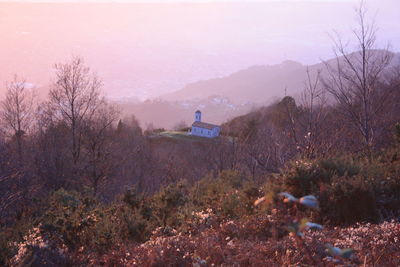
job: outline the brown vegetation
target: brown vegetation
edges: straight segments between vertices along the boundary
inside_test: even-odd
[[[7,97],[2,103],[1,118],[6,130],[0,139],[0,265],[37,265],[60,266],[76,265],[199,266],[277,266],[285,265],[324,266],[398,266],[400,198],[400,80],[394,69],[386,69],[386,53],[377,63],[374,59],[382,57],[381,51],[371,50],[375,32],[361,30],[361,57],[344,54],[330,80],[320,81],[320,76],[309,76],[300,105],[289,95],[275,103],[234,119],[223,125],[223,136],[215,139],[177,138],[160,134],[161,129],[141,129],[135,117],[121,119],[118,111],[101,96],[101,82],[78,57],[55,66],[55,82],[47,101],[35,105],[22,80],[9,83]],[[333,103],[327,102],[322,89],[328,89],[337,101]],[[312,211],[301,205],[305,198],[316,202]],[[313,228],[324,228],[315,232],[305,226],[314,221]],[[360,73],[358,67],[363,70],[361,80],[353,79]],[[281,201],[279,192],[284,192],[285,202]],[[335,84],[335,78],[347,82]],[[362,28],[364,13],[360,12]],[[176,128],[186,126],[181,122]]]

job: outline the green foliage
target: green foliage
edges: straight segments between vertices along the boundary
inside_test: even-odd
[[[95,220],[91,213],[94,204],[92,199],[84,198],[76,191],[67,191],[63,189],[55,191],[49,198],[50,206],[44,214],[41,222],[43,226],[43,229],[53,232],[60,233],[67,245],[73,248],[85,242],[86,236],[80,234],[83,230],[93,225]]]
[[[124,195],[122,204],[114,204],[107,207],[104,207],[92,199],[84,196],[74,191],[66,191],[62,189],[53,193],[50,199],[50,206],[41,219],[42,227],[45,231],[56,235],[60,233],[66,245],[73,249],[83,246],[91,247],[99,251],[105,251],[109,248],[111,244],[116,244],[122,240],[145,241],[151,233],[151,228],[154,224],[148,220],[149,216],[147,213],[148,208],[144,204],[143,198],[139,197],[134,189],[130,190]]]
[[[72,191],[61,189],[52,193],[44,203],[48,203],[35,223],[27,222],[17,227],[18,231],[12,231],[12,237],[0,235],[0,260],[3,265],[16,252],[8,244],[12,241],[18,241],[33,227],[39,226],[41,233],[53,240],[59,240],[68,247],[70,251],[78,251],[81,247],[85,248],[84,253],[105,253],[112,247],[118,247],[122,243],[130,241],[143,243],[158,231],[163,235],[171,230],[186,233],[201,225],[209,227],[215,222],[248,218],[267,214],[282,220],[289,231],[299,238],[309,229],[321,229],[322,225],[311,222],[307,218],[317,222],[323,220],[324,224],[347,225],[362,221],[375,222],[381,215],[377,211],[389,210],[389,206],[396,212],[400,198],[400,161],[391,161],[391,151],[372,161],[348,158],[333,158],[294,162],[279,173],[268,176],[265,184],[260,188],[238,171],[226,170],[215,176],[209,175],[190,186],[186,181],[168,185],[152,195],[144,195],[134,188],[125,191],[118,201],[108,204],[101,203],[92,198],[89,193]],[[334,257],[344,259],[351,252],[337,248]],[[283,236],[285,230],[281,229],[276,236]],[[299,217],[294,220],[288,220],[289,216]]]
[[[317,162],[311,161],[297,161],[281,172],[281,177],[283,178],[284,188],[286,190],[290,193],[296,196],[305,195],[317,192],[321,183],[328,183],[330,178],[329,174],[324,171],[324,169],[320,168]]]
[[[138,193],[135,187],[126,190],[122,197],[122,201],[128,206],[132,209],[136,209],[140,207],[140,205],[143,200],[143,196]]]
[[[181,225],[182,223],[179,218],[184,210],[183,208],[188,201],[188,189],[186,184],[180,181],[178,184],[172,185],[167,186],[152,197],[151,203],[151,207],[153,215],[157,220],[160,226],[164,227],[169,226],[175,227]]]
[[[282,181],[282,189],[295,196],[306,195],[312,194],[318,196],[323,206],[320,215],[326,220],[334,224],[348,225],[357,222],[376,222],[379,218],[379,210],[386,210],[380,207],[381,203],[398,203],[396,194],[400,193],[400,188],[394,177],[398,177],[400,169],[396,167],[396,162],[381,158],[379,161],[364,161],[363,159],[341,158],[329,158],[310,161],[300,160],[293,163],[286,168],[277,176],[278,180]],[[388,202],[382,201],[386,198]],[[384,177],[390,177],[386,180]]]
[[[363,221],[376,222],[378,218],[377,201],[373,190],[362,176],[358,176],[351,178],[344,176],[342,177],[338,177],[332,180],[332,185],[328,186],[326,191],[321,194],[322,201],[325,207],[322,211],[322,215],[326,217],[330,221],[335,224],[350,224]]]
[[[145,204],[147,203],[143,197],[142,199],[138,204],[134,206],[130,205],[123,205],[119,207],[115,217],[119,222],[119,231],[120,239],[125,240],[129,240],[139,242],[143,242],[148,239],[152,231],[155,227],[154,219],[152,221],[152,210]]]
[[[339,158],[339,159],[330,158],[330,159],[315,160],[313,161],[300,160],[296,161],[283,171],[281,175],[283,176],[285,190],[295,195],[301,195],[314,194],[319,191],[321,186],[324,184],[330,184],[332,178],[336,176],[345,176],[352,177],[360,172],[360,166],[355,163],[352,160]]]
[[[36,213],[41,210],[41,203],[35,203],[38,207],[27,209],[27,211],[22,213],[17,217],[15,222],[11,225],[6,224],[0,226],[0,266],[6,266],[12,256],[14,256],[17,250],[13,244],[22,241],[27,232],[32,229],[34,225],[37,218],[35,217]]]
[[[247,180],[238,172],[226,170],[222,172],[215,178],[211,177],[207,177],[201,180],[192,188],[190,196],[195,209],[200,210],[205,210],[210,207],[213,208],[217,215],[228,217],[240,217],[247,214],[251,214],[254,209],[253,204],[260,194],[258,189],[253,182]]]
[[[323,159],[318,162],[318,163],[320,167],[326,174],[330,179],[333,175],[342,176],[346,175],[350,177],[351,177],[360,173],[361,169],[360,165],[356,163],[353,159],[349,158],[331,158],[327,159]]]
[[[331,178],[329,183],[320,188],[320,196],[325,208],[321,214],[334,224],[350,224],[363,221],[376,222],[383,216],[387,216],[387,214],[398,215],[398,208],[400,201],[400,187],[399,183],[400,167],[400,162],[391,160],[392,150],[383,151],[380,157],[372,160],[365,161],[361,158],[358,162],[350,161],[350,165],[355,165],[359,171],[357,172],[346,171],[343,175],[339,172]]]

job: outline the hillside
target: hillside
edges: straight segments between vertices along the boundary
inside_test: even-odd
[[[0,265],[13,266],[275,266],[400,266],[398,253],[400,186],[400,131],[399,117],[400,84],[396,78],[387,89],[396,88],[379,116],[373,153],[370,157],[365,151],[360,134],[345,117],[337,115],[335,106],[325,107],[326,116],[319,126],[319,135],[310,135],[306,124],[301,122],[311,110],[297,108],[294,99],[288,95],[278,102],[235,118],[222,125],[225,136],[231,132],[238,138],[203,139],[175,131],[142,131],[135,120],[110,123],[106,134],[97,137],[90,131],[84,132],[83,155],[76,177],[72,182],[73,158],[69,156],[71,149],[69,130],[64,124],[53,126],[26,139],[27,145],[23,169],[18,173],[19,164],[13,140],[0,144],[0,148],[4,153],[0,160],[0,167],[4,169],[0,182],[0,212]],[[288,120],[288,107],[293,112],[294,120]],[[98,172],[105,173],[103,177],[90,176]],[[97,153],[89,153],[95,146]],[[101,134],[104,127],[94,133]],[[311,144],[309,136],[315,136]]]
[[[168,101],[159,99],[155,100],[149,100],[142,102],[114,102],[120,106],[125,116],[128,116],[132,114],[140,121],[141,125],[144,129],[151,126],[158,128],[174,129],[176,125],[181,124],[189,125],[193,122],[195,110],[199,109],[204,111],[204,120],[211,123],[219,124],[229,119],[246,113],[252,109],[255,105],[253,103],[241,104],[235,104],[230,101],[227,98],[214,95],[204,99],[198,100]]]
[[[231,75],[219,78],[204,80],[189,84],[183,88],[175,92],[165,95],[160,98],[171,101],[180,101],[192,99],[203,99],[213,95],[219,95],[227,98],[234,103],[240,104],[252,102],[253,103],[264,103],[269,102],[273,99],[282,97],[286,95],[298,96],[304,88],[304,84],[307,78],[307,68],[308,66],[312,79],[316,74],[318,70],[322,71],[322,78],[326,72],[325,62],[307,66],[294,61],[285,61],[280,64],[274,65],[266,65],[252,66],[246,69],[231,74]],[[400,53],[394,54],[392,64],[395,65],[400,62]],[[336,58],[327,61],[327,63],[332,65],[336,63]]]
[[[135,114],[144,129],[149,125],[162,128],[172,129],[179,123],[190,124],[193,120],[193,112],[198,109],[205,111],[205,119],[211,123],[221,124],[232,118],[245,114],[261,106],[267,105],[287,95],[293,96],[298,101],[307,81],[307,67],[311,75],[311,79],[315,78],[317,72],[321,71],[322,79],[326,73],[325,62],[308,66],[294,61],[286,61],[277,65],[260,65],[241,70],[224,77],[198,81],[187,85],[176,92],[164,95],[158,98],[141,102],[133,100],[116,101],[126,115]],[[393,54],[392,66],[399,65],[400,61],[400,53]],[[336,64],[336,59],[330,59],[327,64]]]
[[[150,140],[153,140],[153,142],[157,140],[162,140],[178,142],[211,142],[215,141],[212,139],[191,135],[190,136],[187,132],[177,131],[164,131],[159,133],[155,133],[149,136]]]
[[[175,100],[200,99],[205,98],[211,95],[220,95],[228,98],[235,103],[245,103],[247,102],[264,103],[268,101],[273,97],[279,97],[284,96],[286,87],[288,94],[295,94],[301,90],[302,84],[304,82],[306,66],[294,61],[286,61],[278,65],[252,66],[246,69],[233,73],[229,76],[207,80],[200,81],[189,84],[180,90],[161,97],[166,100]]]
[[[225,77],[199,81],[188,85],[174,93],[165,95],[157,99],[140,102],[117,102],[121,107],[125,114],[134,114],[139,120],[144,128],[150,125],[163,128],[172,129],[179,123],[183,123],[190,124],[193,119],[193,112],[198,109],[204,111],[205,119],[211,123],[220,124],[225,122],[230,119],[247,113],[260,106],[268,104],[274,100],[282,97],[286,94],[295,96],[299,96],[303,89],[306,78],[306,74],[307,66],[297,62],[291,61],[286,61],[281,64],[270,66],[253,66],[237,72]],[[322,63],[310,67],[311,75],[315,75],[316,71],[324,65]]]

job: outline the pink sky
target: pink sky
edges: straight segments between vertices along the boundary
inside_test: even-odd
[[[203,79],[218,77],[255,64],[275,64],[287,59],[295,60],[308,64],[316,63],[322,58],[332,57],[331,42],[328,35],[334,29],[342,32],[344,37],[348,37],[354,22],[353,8],[357,2],[352,0],[344,1],[232,1],[201,3],[194,1],[179,1],[191,3],[178,3],[169,0],[162,3],[12,3],[0,3],[0,86],[15,73],[24,76],[29,81],[45,89],[52,77],[52,64],[63,61],[73,55],[81,55],[92,68],[103,78],[105,86],[104,91],[111,97],[117,98],[136,97],[143,99],[179,89],[187,83]],[[393,51],[399,51],[400,0],[396,0],[366,1],[380,26],[379,37],[383,44],[390,40]]]

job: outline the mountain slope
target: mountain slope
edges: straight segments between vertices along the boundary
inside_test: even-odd
[[[180,122],[184,122],[189,125],[193,120],[194,111],[197,109],[204,111],[206,121],[217,124],[223,123],[228,119],[244,114],[257,107],[267,105],[278,99],[286,95],[294,96],[298,101],[307,81],[307,69],[308,67],[313,81],[318,70],[322,70],[322,75],[324,77],[325,63],[321,63],[309,66],[303,65],[297,62],[291,61],[286,61],[280,64],[269,66],[254,66],[244,70],[239,71],[225,77],[200,81],[188,85],[180,90],[157,99],[134,103],[128,101],[120,104],[126,114],[135,114],[145,128],[150,123],[157,127],[162,127],[170,129]],[[400,54],[393,54],[392,65],[400,66]],[[332,59],[326,62],[332,64],[336,63],[336,59]]]
[[[286,61],[281,64],[268,66],[252,66],[247,69],[239,71],[225,77],[201,81],[195,83],[189,84],[180,90],[163,96],[162,98],[170,101],[175,100],[201,99],[213,95],[218,95],[226,97],[234,103],[244,103],[248,102],[259,103],[263,103],[268,101],[273,97],[280,97],[285,95],[285,88],[288,95],[300,91],[305,77],[306,66],[294,61]]]
[[[232,103],[241,104],[250,102],[255,103],[263,103],[270,102],[272,98],[279,98],[287,95],[298,96],[303,89],[307,78],[307,66],[313,79],[319,69],[324,75],[325,63],[321,63],[308,66],[302,64],[294,61],[284,61],[283,63],[275,65],[263,66],[252,66],[247,69],[239,71],[225,77],[201,81],[189,84],[180,90],[164,95],[162,99],[170,101],[179,101],[193,99],[203,99],[215,95],[223,96],[229,99]],[[400,54],[394,54],[392,64],[400,65]],[[327,60],[327,64],[336,64],[336,59]]]

